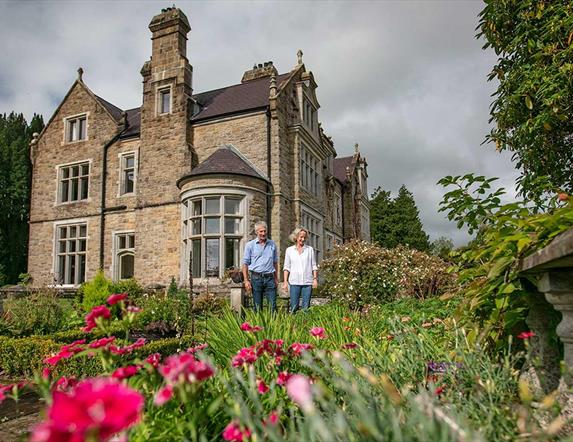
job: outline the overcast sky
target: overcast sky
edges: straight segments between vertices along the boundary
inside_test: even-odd
[[[471,172],[500,177],[500,184],[512,189],[516,174],[508,155],[499,155],[491,145],[480,146],[488,130],[489,105],[495,85],[486,82],[486,76],[495,61],[494,52],[481,50],[483,42],[474,39],[477,16],[483,5],[480,1],[355,1],[297,1],[249,2],[243,1],[175,2],[188,17],[192,28],[188,43],[188,58],[194,69],[193,90],[199,92],[239,83],[243,73],[255,63],[272,60],[281,73],[291,70],[296,64],[296,53],[299,48],[304,52],[304,63],[314,74],[318,84],[319,118],[326,133],[333,137],[339,156],[351,155],[355,141],[368,161],[369,193],[379,186],[396,194],[402,183],[413,193],[426,231],[432,239],[444,235],[463,245],[468,236],[436,210],[444,190],[435,183],[443,176]],[[150,32],[147,27],[152,17],[173,2],[135,1],[0,1],[0,112],[22,111],[28,119],[36,112],[48,120],[77,76],[76,69],[83,66],[84,81],[94,92],[123,109],[138,107],[142,102],[140,69],[151,54]]]

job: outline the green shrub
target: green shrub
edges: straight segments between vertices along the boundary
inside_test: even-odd
[[[154,294],[152,295],[144,295],[137,300],[138,307],[142,308],[141,312],[137,314],[134,325],[135,329],[145,330],[151,333],[157,333],[160,335],[165,336],[177,334],[182,335],[188,328],[190,321],[190,301],[188,297],[184,295],[180,295],[173,297],[168,297],[162,294]]]
[[[211,293],[202,293],[194,298],[193,303],[193,310],[196,314],[207,315],[212,315],[221,312],[226,305],[226,301],[224,298],[215,295]]]
[[[102,270],[98,270],[93,280],[83,283],[78,291],[78,295],[81,301],[81,304],[84,311],[88,312],[94,307],[100,305],[105,304],[108,296],[112,293],[113,285],[112,281],[106,278]]]
[[[139,298],[144,292],[143,287],[133,278],[122,280],[112,283],[111,289],[111,293],[128,293],[128,299],[134,300]]]
[[[9,377],[18,378],[24,377],[28,378],[32,377],[33,373],[42,369],[43,365],[43,359],[53,353],[57,352],[61,346],[50,338],[42,337],[13,338],[0,336],[0,368],[5,376]]]
[[[179,292],[175,278],[176,277],[172,277],[167,292],[167,296],[169,297],[173,297],[178,295],[178,290]]]
[[[70,301],[63,299],[57,297],[56,293],[48,291],[42,291],[28,296],[5,300],[3,307],[5,312],[3,318],[4,327],[10,335],[15,336],[44,335],[56,332],[79,324],[80,319],[77,313],[73,308]]]

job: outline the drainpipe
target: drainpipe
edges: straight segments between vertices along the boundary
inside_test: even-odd
[[[126,113],[123,113],[122,120],[122,129],[108,141],[104,144],[103,148],[102,171],[101,196],[100,223],[99,268],[102,271],[104,267],[104,251],[105,229],[105,209],[106,189],[107,167],[107,155],[109,147],[117,141],[121,135],[127,128],[127,117]]]
[[[271,114],[270,107],[267,107],[266,115],[267,119],[267,175],[270,182],[271,176]],[[266,186],[267,192],[267,218],[268,232],[270,237],[272,230],[272,223],[271,219],[272,215],[271,202],[272,204],[271,189],[271,183],[267,182]]]

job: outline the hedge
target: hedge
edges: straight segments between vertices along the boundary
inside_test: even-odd
[[[42,337],[36,336],[21,338],[12,338],[0,336],[0,368],[3,376],[16,379],[31,379],[33,375],[44,367],[43,360],[47,357],[58,352],[62,345],[73,341],[72,337],[78,338],[86,337],[85,333],[79,337],[70,332],[63,341],[56,342],[53,336],[62,337],[63,333]],[[74,376],[79,378],[96,376],[104,372],[98,357],[79,356],[74,358],[63,360],[56,366],[53,376]],[[190,336],[184,336],[180,338],[169,338],[152,341],[134,351],[131,355],[143,359],[153,353],[160,353],[163,357],[192,346],[197,341]]]

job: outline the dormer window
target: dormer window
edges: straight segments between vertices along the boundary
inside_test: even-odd
[[[162,88],[158,90],[158,101],[157,105],[158,109],[158,114],[167,114],[171,113],[171,87]]]
[[[87,115],[82,115],[71,117],[66,119],[66,142],[72,142],[84,140],[87,138]]]

